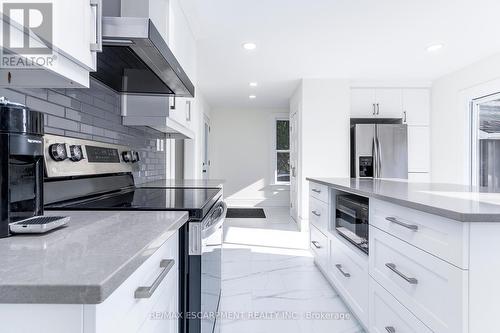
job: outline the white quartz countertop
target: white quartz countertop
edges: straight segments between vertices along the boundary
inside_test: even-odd
[[[189,219],[187,212],[110,212],[92,212],[88,211],[76,212],[52,211],[45,215],[70,216],[71,220],[67,226],[45,234],[35,235],[18,235],[7,238],[0,239],[0,303],[91,304],[101,303],[116,289]]]
[[[403,181],[372,179],[330,178],[320,178],[308,177],[307,180],[337,189],[359,195],[378,199],[421,211],[441,216],[461,222],[500,222],[500,193],[493,193],[481,188],[474,188],[469,186],[449,184],[431,183],[412,183]]]

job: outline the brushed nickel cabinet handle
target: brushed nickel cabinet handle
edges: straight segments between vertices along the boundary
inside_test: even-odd
[[[380,108],[379,103],[376,104],[377,110],[376,114],[379,115],[380,113]]]
[[[321,214],[314,210],[311,212],[311,213],[316,216],[319,217],[321,216]]]
[[[387,326],[386,328],[385,326],[385,330],[389,333],[396,333],[396,329],[395,328],[391,326]]]
[[[403,116],[403,122],[406,123],[407,121],[407,113],[405,110],[403,113],[404,118]]]
[[[376,103],[372,104],[373,108],[373,113],[371,114],[376,115],[376,104],[374,104]]]
[[[316,241],[311,241],[312,244],[318,249],[322,248],[321,247],[321,245]]]
[[[411,230],[414,231],[418,231],[418,229],[419,229],[417,225],[409,224],[399,221],[397,218],[393,217],[386,217],[386,220],[390,222],[401,226]]]
[[[348,278],[351,277],[350,273],[345,272],[342,267],[342,265],[338,264],[335,265],[336,267],[344,277]]]
[[[163,259],[160,263],[160,268],[164,268],[158,276],[150,286],[143,286],[139,287],[135,290],[134,297],[138,299],[150,298],[154,293],[164,279],[168,274],[174,265],[176,261],[172,260]]]
[[[320,190],[313,188],[312,191],[319,194],[320,192],[321,194],[321,190]]]
[[[102,0],[91,0],[90,3],[90,7],[95,8],[96,14],[96,20],[95,24],[96,34],[96,43],[91,43],[90,46],[90,50],[93,52],[102,52],[103,48],[103,39],[102,22],[103,18],[102,9]]]
[[[418,280],[415,278],[406,276],[405,274],[399,271],[394,263],[386,263],[385,266],[391,270],[393,272],[402,278],[407,282],[410,284],[414,284],[414,285],[418,284]]]

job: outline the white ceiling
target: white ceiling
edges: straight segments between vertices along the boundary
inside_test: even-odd
[[[500,52],[500,0],[246,0],[180,0],[198,42],[198,83],[212,107],[270,108],[287,107],[289,98],[300,78],[346,78],[360,80],[432,80],[488,56]],[[259,47],[253,52],[245,51],[240,45],[245,41],[255,41]],[[428,53],[425,48],[436,43],[444,43],[444,48],[435,53]],[[258,81],[259,88],[249,88],[250,81]],[[254,93],[258,97],[254,100],[249,100],[248,96]]]

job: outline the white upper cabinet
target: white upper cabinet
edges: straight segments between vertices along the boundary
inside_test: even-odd
[[[402,118],[405,124],[416,126],[428,126],[430,114],[430,93],[429,89],[423,88],[351,88],[351,118]]]
[[[418,126],[429,126],[430,108],[430,91],[427,89],[403,89],[403,112],[404,116],[403,121],[409,125]]]
[[[403,113],[402,112],[402,89],[375,89],[376,115],[382,118],[402,118]]]
[[[402,99],[402,89],[384,88],[353,88],[351,91],[351,117],[356,118],[373,118],[377,117],[382,118],[402,118],[403,114]]]
[[[362,88],[356,88],[351,90],[351,117],[355,118],[376,117],[376,112],[375,93],[374,89]]]
[[[16,55],[12,58],[28,61],[35,61],[38,66],[23,66],[18,60],[17,64],[2,68],[0,79],[0,86],[9,87],[21,87],[68,88],[89,87],[89,72],[96,70],[97,61],[96,52],[100,51],[102,35],[102,5],[101,0],[47,0],[42,3],[34,1],[27,3],[14,3],[10,9],[4,8],[6,16],[10,17],[9,32],[10,40],[2,40],[2,46],[6,49],[10,49]],[[23,22],[27,11],[29,15],[29,22]]]

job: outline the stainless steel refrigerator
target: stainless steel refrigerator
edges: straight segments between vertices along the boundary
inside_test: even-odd
[[[408,150],[407,125],[402,124],[372,123],[360,123],[351,125],[351,176],[357,178],[389,178],[408,179]]]

